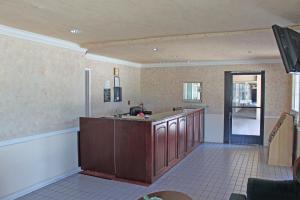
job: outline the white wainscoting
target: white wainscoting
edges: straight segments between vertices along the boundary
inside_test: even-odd
[[[223,143],[224,137],[224,115],[222,114],[209,114],[205,113],[205,142],[219,143]]]
[[[207,114],[206,112],[205,117],[205,142],[219,143],[223,143],[224,139],[224,115],[222,114]],[[265,116],[264,138],[264,146],[268,146],[268,141],[269,135],[279,116]]]
[[[15,199],[36,190],[80,171],[78,164],[77,128],[64,130],[16,139],[9,141],[0,142],[0,200],[8,200]]]

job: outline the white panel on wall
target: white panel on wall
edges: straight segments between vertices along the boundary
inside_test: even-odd
[[[224,115],[222,114],[207,114],[206,112],[205,119],[205,142],[223,143],[224,134],[223,129],[224,119]]]
[[[0,199],[13,199],[18,196],[23,195],[60,178],[60,177],[64,177],[79,171],[78,164],[77,141],[77,131],[74,132],[61,134],[49,137],[46,137],[30,141],[0,147],[0,159],[1,163],[0,168],[0,175],[1,179],[0,184]]]

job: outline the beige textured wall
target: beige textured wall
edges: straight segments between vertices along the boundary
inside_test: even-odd
[[[84,68],[88,66],[92,67],[92,84],[93,114],[99,116],[106,114],[113,114],[117,108],[125,109],[129,97],[134,96],[133,101],[138,102],[140,86],[134,81],[139,82],[139,77],[140,69],[121,66],[95,61],[86,60],[81,53],[70,50],[6,36],[0,35],[0,47],[1,51],[0,56],[0,141],[30,135],[65,129],[78,126],[78,117],[84,115]],[[112,67],[120,67],[121,85],[123,87],[124,103],[113,103],[103,104],[103,90],[104,80],[111,78],[113,74]]]
[[[141,70],[141,98],[147,108],[155,111],[168,110],[175,106],[180,106],[189,105],[182,101],[182,95],[183,89],[182,84],[186,81],[198,81],[203,83],[203,103],[208,105],[207,114],[224,115],[224,71],[246,71],[265,70],[266,73],[265,78],[266,89],[265,94],[265,114],[266,118],[265,127],[265,137],[267,138],[271,128],[282,111],[288,111],[290,107],[291,83],[291,77],[284,72],[284,67],[279,64],[265,64],[263,65],[214,66],[163,68],[146,68]]]
[[[91,72],[92,86],[91,84],[92,90],[92,116],[101,116],[110,115],[114,114],[119,113],[129,112],[130,105],[127,104],[129,99],[132,105],[130,106],[140,104],[140,69],[138,68],[121,66],[108,63],[104,63],[95,61],[87,61],[87,66],[92,69]],[[122,102],[113,102],[113,92],[112,88],[114,83],[113,76],[113,68],[118,66],[119,70],[120,81],[122,89]],[[110,80],[111,91],[111,95],[112,101],[104,103],[103,98],[103,93],[104,81]]]
[[[174,106],[186,105],[182,102],[182,82],[187,81],[203,81],[203,102],[209,106],[207,114],[223,115],[224,91],[224,71],[235,71],[266,70],[266,116],[272,116],[266,120],[266,132],[270,131],[279,113],[290,108],[290,76],[286,75],[282,66],[278,65],[265,65],[219,66],[197,67],[167,68],[151,68],[141,69],[88,60],[80,53],[65,49],[5,36],[0,36],[0,116],[0,141],[8,139],[58,130],[78,126],[78,117],[84,115],[84,68],[88,67],[92,69],[92,115],[97,116],[111,115],[117,112],[127,112],[129,108],[126,101],[131,100],[131,105],[139,104],[142,99],[146,107],[156,112],[170,109]],[[105,80],[110,80],[111,88],[113,84],[113,67],[119,67],[120,71],[121,83],[123,90],[123,102],[117,103],[103,103],[103,88]],[[219,117],[220,124],[223,117]]]
[[[175,106],[180,106],[185,105],[182,100],[182,91],[183,89],[182,84],[186,81],[198,81],[203,83],[203,103],[209,106],[208,109],[208,113],[213,114],[223,114],[224,110],[224,71],[246,71],[265,70],[266,72],[265,80],[266,88],[265,98],[266,102],[266,116],[278,116],[281,112],[289,109],[290,107],[291,83],[290,76],[285,73],[283,66],[278,64],[268,65],[262,65],[220,66],[197,67],[165,68],[148,68],[142,69],[141,76],[141,94],[143,102],[151,109],[156,110],[167,110]]]

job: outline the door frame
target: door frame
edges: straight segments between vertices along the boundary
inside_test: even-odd
[[[232,107],[232,93],[233,75],[261,75],[261,105],[260,128],[259,145],[263,145],[264,143],[264,123],[265,101],[265,71],[261,70],[263,71],[240,72],[230,71],[225,71],[224,76],[224,143],[227,144],[231,143],[232,127],[232,113],[231,115]],[[250,141],[253,140],[257,141],[257,136],[247,136]]]

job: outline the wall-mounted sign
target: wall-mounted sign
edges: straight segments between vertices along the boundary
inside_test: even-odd
[[[104,89],[104,102],[111,102],[111,89]]]
[[[107,79],[104,83],[104,94],[103,92],[104,96],[104,102],[111,102],[111,96],[110,81],[108,80]]]
[[[114,68],[114,89],[113,87],[114,91],[114,102],[121,102],[122,100],[122,89],[120,85],[119,69],[118,68]]]
[[[119,76],[119,68],[114,68],[114,72],[113,70],[114,74],[113,72],[114,76]]]
[[[114,76],[114,87],[120,87],[120,77],[116,76]]]

